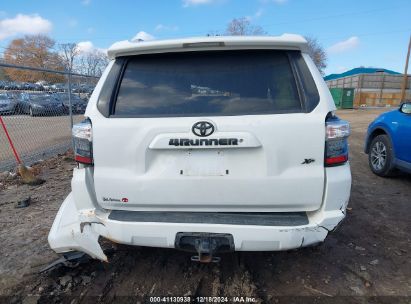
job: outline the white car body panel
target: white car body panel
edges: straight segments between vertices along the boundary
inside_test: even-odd
[[[228,233],[233,235],[236,251],[284,250],[304,246],[323,241],[329,231],[335,228],[344,217],[349,198],[351,182],[349,163],[341,166],[324,168],[325,127],[324,120],[328,112],[336,110],[333,99],[319,72],[308,54],[305,39],[296,35],[284,35],[279,37],[216,37],[144,42],[121,42],[113,45],[108,52],[112,59],[119,56],[167,52],[184,52],[189,50],[234,49],[285,49],[300,50],[317,87],[320,99],[315,109],[309,113],[260,115],[153,118],[105,118],[97,108],[99,93],[115,60],[110,62],[90,98],[85,115],[91,119],[93,128],[94,167],[75,169],[72,184],[72,192],[65,200],[57,216],[49,235],[50,247],[60,253],[76,250],[86,252],[91,256],[103,260],[107,259],[97,242],[98,235],[123,244],[174,248],[176,232],[189,232]],[[302,226],[264,226],[211,224],[140,222],[125,222],[108,219],[112,209],[135,211],[231,212],[306,212],[310,223]],[[239,146],[177,147],[167,145],[170,138],[196,139],[190,128],[198,121],[211,121],[217,129],[209,138],[236,137],[243,139]],[[200,42],[224,42],[224,47],[211,47]],[[316,160],[308,164],[301,164],[307,158]]]

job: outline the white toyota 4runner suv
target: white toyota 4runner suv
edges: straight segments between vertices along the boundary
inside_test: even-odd
[[[196,252],[192,259],[204,262],[217,261],[216,253],[231,251],[272,251],[293,249],[322,242],[344,217],[351,185],[347,138],[350,132],[349,125],[334,115],[335,106],[327,86],[308,53],[305,39],[297,35],[284,34],[278,37],[209,37],[160,41],[115,43],[107,52],[111,60],[90,98],[85,114],[86,120],[74,126],[75,159],[79,165],[73,172],[72,190],[61,206],[48,237],[50,247],[58,253],[83,252],[96,259],[108,260],[99,243],[100,236],[121,244],[174,248]]]

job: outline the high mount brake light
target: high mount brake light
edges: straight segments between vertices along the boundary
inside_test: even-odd
[[[183,43],[183,47],[185,48],[189,48],[198,47],[198,48],[205,47],[221,47],[225,46],[225,43],[223,42],[195,42],[191,43]]]
[[[335,166],[345,164],[348,160],[348,137],[350,134],[350,127],[348,122],[340,119],[336,116],[332,116],[331,118],[326,120],[326,127],[325,150],[325,166]]]
[[[75,160],[79,163],[86,164],[90,165],[93,164],[92,141],[92,125],[90,119],[87,118],[83,121],[79,123],[74,125],[72,129],[72,133],[74,144],[74,154]]]

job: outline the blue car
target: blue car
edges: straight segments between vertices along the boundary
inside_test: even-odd
[[[399,109],[381,114],[369,125],[366,140],[365,151],[368,155],[369,165],[374,174],[385,177],[392,175],[396,168],[406,172],[411,173],[411,102],[406,102],[401,105]]]

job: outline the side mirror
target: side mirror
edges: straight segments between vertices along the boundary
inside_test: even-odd
[[[411,114],[411,102],[404,102],[400,107],[399,111],[405,114]]]

